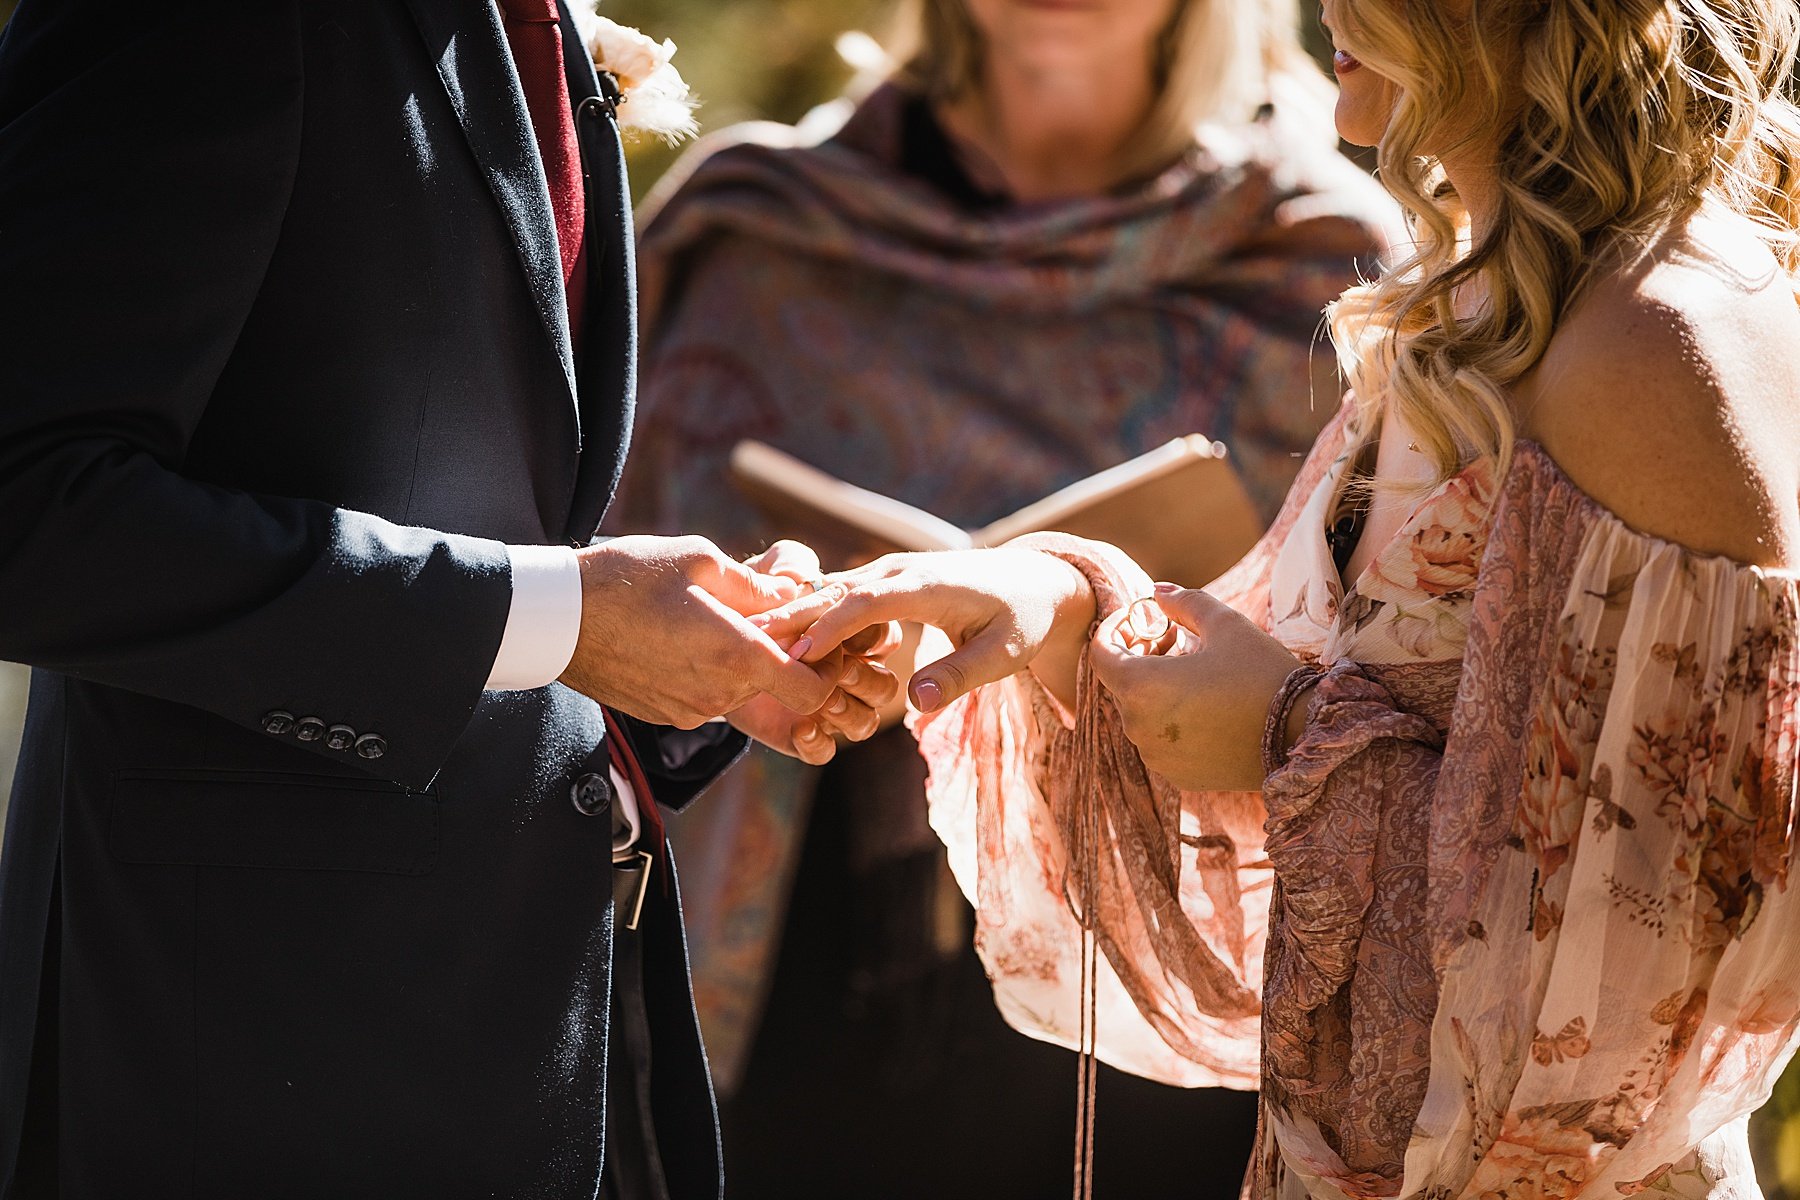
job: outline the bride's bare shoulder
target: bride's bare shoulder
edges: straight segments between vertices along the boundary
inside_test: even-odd
[[[1539,442],[1577,483],[1635,528],[1704,551],[1768,566],[1800,564],[1800,312],[1793,281],[1748,226],[1734,217],[1697,216],[1683,232],[1595,280],[1552,338],[1544,358],[1517,390],[1522,434]]]

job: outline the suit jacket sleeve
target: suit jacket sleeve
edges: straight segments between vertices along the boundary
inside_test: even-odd
[[[300,151],[303,81],[299,15],[290,3],[124,5],[93,0],[27,0],[0,42],[0,498],[0,657],[205,709],[255,729],[272,709],[317,716],[385,737],[386,756],[359,765],[410,788],[429,783],[472,714],[497,651],[511,598],[508,559],[501,543],[411,528],[321,502],[236,492],[183,477],[183,461],[279,238]]]

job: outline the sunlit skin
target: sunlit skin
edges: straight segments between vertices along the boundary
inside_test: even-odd
[[[1334,52],[1332,67],[1339,89],[1335,112],[1336,128],[1341,138],[1350,144],[1367,147],[1378,145],[1387,127],[1397,94],[1392,82],[1364,66],[1343,44],[1346,39],[1338,33],[1343,20],[1335,0],[1325,0],[1322,21],[1333,42]]]
[[[1071,72],[1087,69],[1102,57],[1137,58],[1147,52],[1155,38],[1167,27],[1178,9],[1177,0],[965,0],[968,12],[986,42],[992,62],[1027,71]]]
[[[1800,342],[1796,287],[1743,216],[1708,205],[1667,231],[1643,255],[1596,273],[1583,298],[1559,324],[1540,363],[1511,387],[1520,436],[1537,441],[1581,489],[1631,528],[1706,553],[1791,572],[1800,558],[1800,359],[1786,351]],[[1094,597],[1079,570],[1047,554],[1004,547],[993,551],[891,556],[845,576],[826,592],[752,620],[806,661],[817,661],[873,622],[909,619],[942,628],[959,648],[949,658],[918,670],[908,690],[915,705],[926,711],[1027,667],[1065,704],[1072,700],[1082,654],[1116,702],[1128,734],[1148,768],[1189,790],[1261,789],[1260,739],[1272,696],[1299,662],[1281,643],[1207,593],[1158,584],[1155,599],[1179,631],[1169,653],[1145,655],[1120,634],[1121,611],[1087,637],[1095,615]],[[1465,207],[1477,242],[1496,218],[1495,142],[1463,130],[1430,147]],[[1342,91],[1335,122],[1346,141],[1379,144],[1394,107],[1396,87],[1348,54],[1335,63]],[[1405,430],[1392,419],[1383,421],[1375,474],[1380,481],[1416,478],[1419,466]],[[1347,572],[1351,577],[1390,541],[1397,516],[1376,506]],[[1285,733],[1290,745],[1305,728],[1305,703],[1296,705]],[[1323,17],[1337,40],[1338,0],[1326,0]]]
[[[958,140],[984,155],[1010,196],[1023,202],[1102,193],[1120,182],[1119,156],[1157,99],[1152,75],[1156,40],[1177,13],[1178,0],[967,0],[967,9],[986,49],[978,87],[937,110],[940,120]]]
[[[581,645],[560,681],[595,699],[656,723],[691,729],[721,712],[740,730],[778,750],[818,765],[831,759],[839,738],[859,741],[875,732],[877,713],[899,693],[899,681],[880,662],[892,649],[892,631],[875,626],[844,642],[841,653],[818,657],[809,669],[792,661],[781,644],[760,634],[742,619],[802,593],[821,574],[816,554],[799,543],[781,542],[747,565],[734,562],[703,538],[621,537],[583,550],[578,558],[583,586]],[[687,664],[681,672],[668,669],[676,659]]]
[[[824,704],[809,716],[789,710],[776,698],[765,693],[727,715],[731,724],[766,745],[813,765],[822,765],[834,756],[839,739],[864,741],[880,727],[880,713],[899,701],[901,682],[884,663],[901,640],[899,628],[876,625],[845,644],[840,653],[823,663],[838,683]],[[808,588],[823,575],[816,553],[806,545],[783,539],[744,565],[753,571],[788,580]]]

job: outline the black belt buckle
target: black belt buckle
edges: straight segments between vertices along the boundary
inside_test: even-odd
[[[635,876],[630,882],[631,890],[626,904],[621,906],[617,892],[618,879],[615,879],[615,919],[623,918],[623,925],[626,930],[635,932],[639,926],[653,871],[656,856],[647,851],[640,849],[633,852],[632,857],[614,865],[615,873]]]

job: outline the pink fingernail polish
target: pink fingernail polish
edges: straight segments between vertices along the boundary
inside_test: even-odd
[[[804,658],[805,654],[812,648],[813,642],[810,636],[803,636],[794,642],[789,651],[790,658],[798,660]]]
[[[1158,582],[1154,584],[1154,592],[1159,595],[1167,595],[1182,590],[1178,585],[1168,582]]]
[[[940,684],[928,678],[915,683],[912,690],[915,706],[923,713],[929,713],[939,708],[944,701]]]

